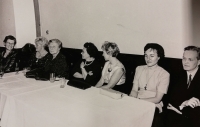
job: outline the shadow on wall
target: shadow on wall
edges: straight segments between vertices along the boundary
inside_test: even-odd
[[[192,0],[191,3],[191,8],[192,18],[191,16],[192,20],[192,41],[193,41],[192,45],[199,46],[200,46],[200,0]]]

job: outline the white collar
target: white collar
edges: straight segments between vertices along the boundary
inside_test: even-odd
[[[197,69],[196,67],[194,71],[193,69],[193,71],[189,73],[187,70],[187,74],[189,78],[190,73],[192,76],[192,80],[198,70],[199,67],[197,67]]]

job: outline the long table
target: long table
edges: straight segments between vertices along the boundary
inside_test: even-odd
[[[127,96],[125,96],[121,99],[113,99],[107,96],[100,94],[100,89],[93,87],[83,90],[66,85],[65,88],[60,88],[59,82],[50,83],[49,81],[37,81],[34,79],[29,79],[25,78],[22,74],[15,75],[10,74],[10,75],[0,80],[0,103],[1,127],[151,127],[152,122],[155,108],[155,105],[152,103],[140,100]]]

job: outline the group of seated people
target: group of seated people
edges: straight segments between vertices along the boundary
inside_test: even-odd
[[[155,43],[148,43],[144,48],[144,57],[146,65],[139,66],[136,68],[132,90],[129,96],[154,103],[156,104],[156,110],[152,126],[179,127],[200,127],[200,79],[200,72],[199,68],[200,62],[200,48],[193,46],[189,46],[184,49],[183,57],[182,59],[183,71],[180,75],[175,84],[173,84],[173,89],[169,96],[170,96],[170,100],[167,106],[167,111],[162,111],[163,104],[162,99],[165,94],[167,94],[170,81],[170,74],[159,65],[159,61],[164,58],[165,54],[162,46]],[[117,58],[117,56],[120,52],[119,48],[116,43],[105,41],[102,46],[103,56],[106,61],[103,68],[97,58],[98,54],[98,49],[92,42],[86,42],[83,46],[82,53],[81,51],[82,58],[74,67],[72,70],[73,79],[82,81],[99,88],[112,89],[124,93],[123,85],[125,85],[126,77],[126,71],[124,65]],[[36,51],[28,60],[24,61],[29,69],[29,71],[38,75],[46,76],[53,72],[57,76],[66,77],[68,72],[68,67],[65,56],[60,51],[62,47],[62,42],[56,38],[49,41],[44,37],[37,37],[35,40]],[[10,72],[15,70],[16,65],[17,53],[14,48],[16,42],[16,38],[10,35],[5,37],[4,41],[5,49],[0,52],[1,69],[5,72]],[[29,43],[28,48],[32,47]]]

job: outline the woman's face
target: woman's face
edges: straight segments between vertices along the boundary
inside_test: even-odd
[[[86,59],[91,57],[90,56],[87,52],[86,48],[84,47],[81,53],[82,57],[82,59]]]
[[[145,60],[148,67],[153,67],[151,66],[157,65],[158,61],[160,58],[159,56],[158,58],[157,50],[154,50],[150,48],[151,49],[147,49],[149,50],[145,51],[144,57],[145,55]]]
[[[14,45],[14,40],[8,39],[5,44],[6,49],[10,51],[14,48],[15,44]]]
[[[54,41],[50,43],[48,47],[49,47],[49,52],[53,55],[58,54],[60,50],[60,49],[59,45],[55,42]]]
[[[37,52],[42,50],[44,48],[41,41],[39,41],[35,43],[36,45],[36,50]]]
[[[108,61],[110,56],[108,55],[106,51],[103,50],[103,54],[102,54],[106,62],[107,61]]]

